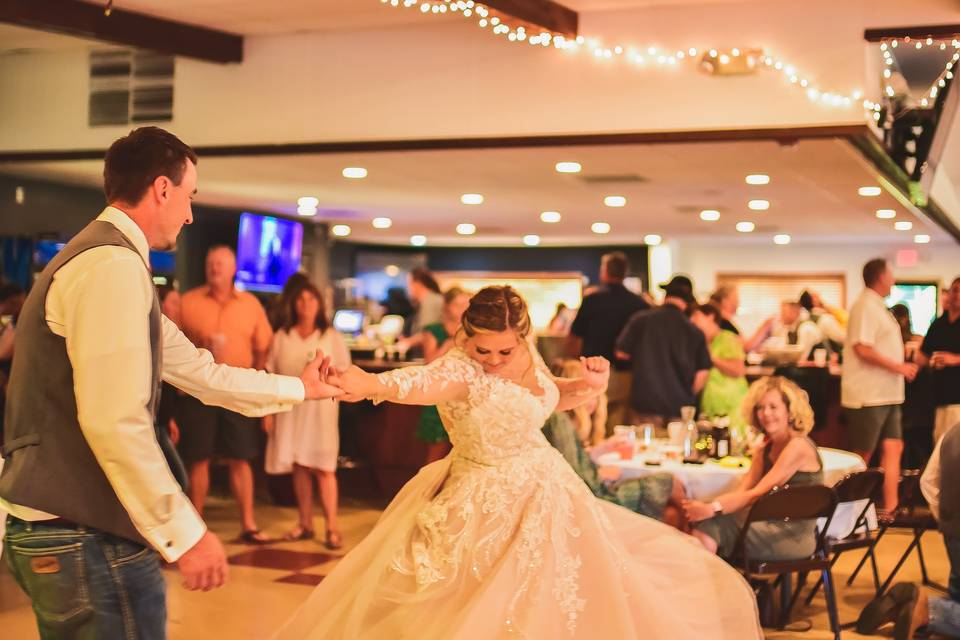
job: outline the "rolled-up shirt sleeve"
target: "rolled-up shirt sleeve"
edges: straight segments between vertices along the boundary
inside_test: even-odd
[[[277,375],[251,369],[246,369],[215,363],[209,351],[195,347],[172,321],[163,316],[163,380],[195,397],[205,404],[220,406],[250,417],[260,417],[270,414],[287,411],[304,401],[305,391],[301,380],[297,377]]]
[[[202,537],[207,528],[174,478],[158,443],[149,404],[152,388],[152,354],[150,346],[149,316],[153,298],[152,284],[141,260],[135,253],[96,262],[61,287],[59,293],[63,314],[63,333],[73,372],[79,425],[90,448],[137,530],[167,561],[174,562]]]

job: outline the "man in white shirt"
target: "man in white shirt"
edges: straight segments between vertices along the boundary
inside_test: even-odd
[[[847,422],[847,435],[851,448],[869,464],[878,443],[882,443],[880,464],[885,474],[883,507],[888,511],[896,508],[901,456],[903,448],[900,411],[904,398],[904,380],[913,380],[917,372],[917,364],[904,362],[904,347],[899,326],[884,302],[895,281],[892,270],[884,259],[879,258],[868,261],[863,268],[864,290],[852,305],[843,351],[843,367],[841,381],[841,401]]]
[[[183,225],[192,222],[191,202],[197,184],[196,155],[172,133],[146,126],[115,142],[106,155],[103,186],[109,206],[61,251],[38,278],[25,304],[17,334],[17,354],[10,380],[0,488],[0,505],[11,513],[4,541],[6,559],[16,580],[32,600],[42,638],[113,637],[164,638],[166,621],[165,585],[156,554],[177,565],[189,590],[221,587],[228,573],[225,552],[219,540],[208,530],[177,482],[178,461],[164,432],[154,427],[155,409],[160,378],[203,401],[255,416],[287,410],[306,399],[329,398],[340,393],[325,383],[327,361],[318,356],[299,379],[215,364],[209,352],[196,349],[172,322],[161,316],[148,268],[150,248],[171,250]]]

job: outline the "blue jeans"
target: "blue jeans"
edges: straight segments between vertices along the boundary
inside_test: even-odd
[[[960,538],[955,538],[944,535],[944,540],[951,567],[949,582],[949,597],[929,600],[930,620],[926,630],[930,632],[950,637],[960,637]]]
[[[11,516],[8,520],[4,544],[4,556],[15,580],[31,599],[42,640],[163,640],[166,636],[166,587],[156,552],[140,544],[93,529],[85,528],[74,529],[21,521]]]

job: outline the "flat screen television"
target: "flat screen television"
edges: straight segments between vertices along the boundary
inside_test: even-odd
[[[53,240],[39,240],[34,243],[34,262],[37,267],[45,267],[60,250],[64,247],[66,243]],[[176,252],[150,250],[149,257],[151,270],[156,274],[174,274],[176,261]]]
[[[336,311],[333,320],[333,326],[339,332],[351,335],[357,335],[362,331],[365,313],[361,310],[353,309],[341,309]]]
[[[236,285],[241,289],[265,292],[280,292],[287,279],[299,270],[302,253],[303,227],[301,223],[276,217],[257,215],[250,213],[243,213],[240,218],[238,236]]]

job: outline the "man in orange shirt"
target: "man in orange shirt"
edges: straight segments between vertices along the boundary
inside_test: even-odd
[[[253,294],[235,289],[236,257],[229,247],[220,245],[211,248],[206,255],[206,284],[183,294],[181,305],[182,330],[196,346],[210,350],[216,362],[244,368],[264,369],[267,354],[272,338],[272,331],[263,307]],[[209,487],[209,463],[214,454],[223,455],[229,463],[231,485],[240,508],[243,528],[240,539],[251,544],[261,544],[269,541],[258,529],[254,514],[254,486],[252,470],[249,461],[259,455],[260,443],[259,421],[220,407],[205,405],[185,395],[180,451],[189,468],[191,500],[201,516]]]

